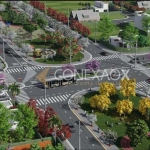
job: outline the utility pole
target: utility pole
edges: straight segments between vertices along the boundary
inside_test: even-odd
[[[70,38],[70,65],[71,63],[71,36]]]
[[[44,77],[43,81],[45,89],[45,96],[44,107],[46,111],[46,81]]]
[[[2,37],[3,43],[3,56],[5,62],[5,58],[4,49],[4,39]]]
[[[136,38],[136,42],[135,55],[135,69],[136,67],[136,63],[137,51],[137,40]]]
[[[81,146],[80,139],[80,119],[79,121],[79,150],[81,150]]]
[[[96,45],[96,41],[97,33],[96,35],[97,29],[97,20],[95,20],[95,43]]]
[[[122,13],[122,9],[123,1],[121,1],[121,15]]]
[[[69,15],[70,17],[69,12],[69,6],[68,9],[68,29],[69,27]]]

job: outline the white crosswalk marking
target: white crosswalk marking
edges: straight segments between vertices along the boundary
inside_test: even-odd
[[[22,90],[21,90],[19,95],[16,96],[17,101],[21,103],[27,103],[29,100],[30,99],[26,93]]]
[[[6,73],[10,73],[21,72],[32,70],[38,70],[43,69],[46,67],[33,66],[30,66],[26,67],[22,68],[24,67],[18,67],[9,69],[9,68],[6,70],[5,71]]]
[[[136,84],[136,88],[144,87],[145,86],[149,86],[150,84],[146,81],[141,81],[137,83]]]
[[[112,54],[114,55],[102,56],[98,57],[94,57],[93,56],[92,61],[95,60],[99,60],[97,61],[103,60],[116,58],[120,56],[120,54]]]
[[[57,96],[49,97],[46,98],[46,104],[55,103],[68,100],[68,97],[70,97],[70,94],[64,94],[66,95],[61,95]],[[44,105],[45,101],[44,97],[43,99],[38,99],[37,102],[37,106],[40,105]]]

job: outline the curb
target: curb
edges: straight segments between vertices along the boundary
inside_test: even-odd
[[[2,59],[6,66],[3,70],[6,71],[8,67],[8,63],[7,65],[6,61],[4,61],[4,60],[0,55],[1,60]]]
[[[72,150],[76,150],[74,148],[68,140],[66,138],[66,141],[70,147],[71,149]]]
[[[11,46],[13,45],[10,45],[3,37],[3,39],[8,45],[10,47],[21,57],[24,61],[31,65],[42,67],[49,67],[58,68],[63,66],[64,65],[68,65],[66,64],[57,65],[57,66],[52,64],[46,65],[42,65],[42,62],[41,65],[37,64],[35,64],[31,63],[24,58],[20,56],[20,54],[16,51],[18,50],[16,50]],[[84,64],[92,59],[92,55],[88,52],[85,50],[84,51],[91,57],[89,59],[83,62],[75,63],[77,64],[71,63],[76,66],[79,65]]]
[[[75,113],[77,112],[73,112],[75,111],[71,108],[70,104],[71,98],[75,96],[77,94],[82,92],[82,91],[86,91],[84,90],[83,90],[81,91],[80,91],[74,94],[70,97],[68,101],[68,105],[70,109],[77,118],[81,121],[82,121],[82,122],[84,125],[96,139],[102,146],[105,150],[108,150],[109,148],[101,142],[97,136],[98,135],[95,135],[91,129],[91,128],[86,125],[85,124],[83,120],[78,116],[79,115]]]

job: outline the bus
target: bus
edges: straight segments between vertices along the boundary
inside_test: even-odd
[[[61,76],[63,75],[59,75],[56,77],[50,76],[52,77],[47,78],[45,82],[46,82],[46,88],[51,88],[55,87],[68,85],[71,84],[75,84],[77,82],[76,78],[76,74],[69,74],[65,75]]]

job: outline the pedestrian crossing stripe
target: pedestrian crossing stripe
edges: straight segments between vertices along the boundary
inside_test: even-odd
[[[44,105],[45,102],[47,103],[45,104],[56,103],[62,101],[66,101],[70,96],[70,94],[64,94],[66,95],[61,95],[57,96],[49,97],[46,98],[46,101],[45,100],[45,98],[41,98],[36,100],[37,102],[37,106],[40,105]]]
[[[145,87],[146,86],[150,86],[150,84],[146,81],[141,81],[137,83],[136,84],[136,88]]]
[[[112,54],[114,55],[102,56],[98,57],[94,57],[93,56],[92,61],[95,60],[103,60],[116,58],[120,56],[120,54]]]
[[[19,72],[23,72],[31,70],[38,70],[43,69],[46,67],[34,66],[30,66],[26,67],[22,68],[24,67],[18,67],[9,69],[9,68],[3,72],[10,73]]]

